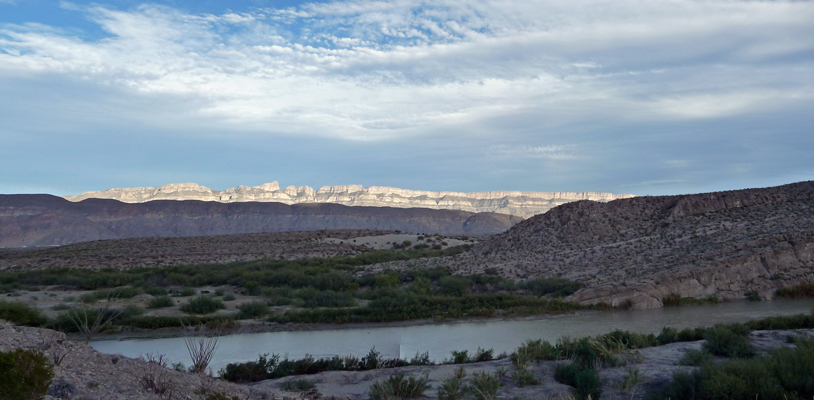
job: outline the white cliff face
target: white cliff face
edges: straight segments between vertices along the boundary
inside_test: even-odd
[[[240,186],[222,191],[216,191],[194,183],[170,184],[159,187],[131,188],[118,188],[97,192],[88,192],[74,196],[64,196],[69,201],[79,201],[90,198],[113,199],[128,203],[137,203],[155,200],[190,200],[229,202],[278,202],[288,204],[313,203],[331,203],[354,206],[445,209],[475,212],[493,212],[520,216],[525,218],[543,213],[556,206],[573,201],[586,200],[605,202],[617,199],[634,197],[628,194],[617,195],[609,193],[587,192],[532,192],[510,191],[476,192],[439,192],[410,190],[378,186],[364,187],[360,185],[328,186],[315,190],[307,186],[289,186],[281,190],[278,181],[254,187]]]

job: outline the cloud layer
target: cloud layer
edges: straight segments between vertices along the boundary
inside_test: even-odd
[[[63,9],[84,17],[104,33],[92,37],[69,26],[51,26],[34,22],[0,25],[0,79],[39,85],[51,81],[99,92],[86,100],[88,106],[71,110],[55,91],[42,100],[55,103],[54,112],[82,127],[89,120],[103,120],[103,126],[116,126],[116,121],[129,121],[184,137],[228,136],[232,139],[282,137],[337,141],[389,143],[440,136],[449,140],[436,143],[439,148],[455,147],[465,141],[486,158],[518,160],[508,171],[528,168],[529,159],[560,169],[571,163],[624,164],[624,147],[639,144],[662,150],[680,138],[701,146],[708,138],[676,134],[690,126],[707,131],[719,121],[743,121],[763,115],[758,125],[769,126],[780,114],[794,112],[794,126],[811,122],[800,119],[814,102],[814,2],[624,0],[612,3],[589,0],[557,1],[359,1],[304,4],[286,9],[258,8],[203,14],[149,3],[125,10],[103,5],[60,4]],[[684,181],[670,176],[655,176],[611,185]],[[718,136],[725,144],[744,143],[726,128]],[[768,140],[774,132],[745,132],[754,141]],[[8,135],[29,133],[10,124],[3,127]],[[665,171],[682,171],[686,164],[665,165]],[[653,129],[675,128],[659,139]]]

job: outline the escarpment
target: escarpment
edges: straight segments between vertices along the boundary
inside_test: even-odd
[[[442,209],[466,211],[475,213],[488,212],[516,215],[524,218],[543,213],[558,205],[580,200],[609,201],[634,196],[592,192],[523,192],[519,191],[461,192],[408,190],[390,187],[353,185],[325,186],[316,190],[307,186],[280,188],[278,182],[274,181],[256,187],[240,186],[222,191],[213,190],[194,183],[170,184],[159,187],[118,188],[95,192],[88,192],[74,196],[65,196],[70,202],[94,198],[118,200],[127,203],[139,203],[156,200],[188,200],[211,201],[226,203],[247,202],[277,202],[285,204],[328,203],[350,206]]]

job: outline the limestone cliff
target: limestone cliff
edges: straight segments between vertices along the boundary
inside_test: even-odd
[[[315,190],[307,186],[289,186],[281,190],[277,181],[254,187],[240,186],[222,191],[218,191],[193,183],[170,184],[159,187],[131,188],[119,188],[96,192],[88,192],[74,196],[64,196],[68,201],[79,201],[90,198],[113,199],[128,203],[140,203],[155,200],[186,200],[215,201],[224,203],[247,202],[278,202],[286,204],[319,203],[331,203],[352,206],[414,208],[457,210],[473,212],[493,212],[520,216],[524,218],[543,213],[556,206],[577,200],[590,200],[602,202],[633,197],[633,195],[590,192],[532,192],[510,191],[475,192],[439,192],[412,190],[376,186],[366,187],[359,185],[325,186]]]

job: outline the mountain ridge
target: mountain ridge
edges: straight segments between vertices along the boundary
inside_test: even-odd
[[[184,201],[159,200],[142,203],[126,203],[109,199],[90,199],[74,202],[52,195],[0,195],[0,247],[46,246],[61,245],[93,240],[141,237],[179,237],[250,233],[339,229],[371,229],[383,231],[401,230],[407,232],[478,236],[502,232],[521,220],[521,217],[495,213],[475,213],[453,210],[435,210],[422,208],[356,207],[325,203],[312,203],[288,205],[274,202],[253,202],[225,203],[190,200]]]
[[[244,186],[218,191],[193,183],[179,183],[153,187],[116,188],[67,196],[63,198],[74,202],[92,198],[114,199],[127,203],[140,203],[157,200],[194,200],[226,203],[247,202],[277,202],[285,204],[329,203],[353,206],[444,209],[477,212],[490,212],[528,217],[543,213],[558,205],[573,201],[586,200],[605,202],[635,196],[630,194],[617,194],[597,192],[540,192],[506,191],[472,192],[426,191],[377,186],[364,187],[359,185],[324,186],[316,190],[308,186],[291,186],[281,189],[277,181],[253,187]]]

